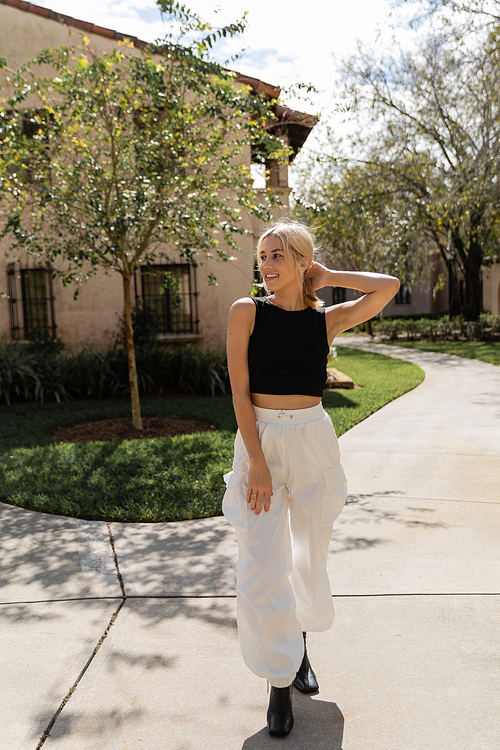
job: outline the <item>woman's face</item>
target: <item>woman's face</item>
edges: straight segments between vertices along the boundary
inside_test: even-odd
[[[267,287],[272,292],[282,290],[289,286],[296,288],[298,283],[297,272],[297,265],[294,260],[290,266],[286,262],[281,240],[277,237],[271,235],[265,238],[262,242],[259,251],[258,263],[260,272]]]

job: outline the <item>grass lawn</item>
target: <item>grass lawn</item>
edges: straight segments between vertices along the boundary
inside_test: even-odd
[[[457,341],[434,342],[426,341],[384,341],[383,343],[409,348],[446,353],[462,357],[481,360],[495,365],[500,366],[500,342],[464,341],[465,342]]]
[[[83,401],[61,404],[25,404],[0,407],[0,500],[33,510],[94,520],[149,522],[180,520],[220,515],[224,485],[222,475],[231,469],[233,441],[236,425],[230,396],[142,399],[143,416],[174,416],[206,419],[216,426],[216,431],[171,437],[120,442],[57,443],[48,436],[57,427],[82,422],[129,415],[129,402],[125,400],[101,401]],[[413,364],[380,355],[339,347],[334,366],[353,378],[359,389],[324,393],[323,403],[340,435],[387,403],[418,385],[424,378],[422,370]]]

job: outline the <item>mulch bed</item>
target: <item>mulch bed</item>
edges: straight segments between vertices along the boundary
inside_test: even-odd
[[[135,429],[130,418],[118,418],[78,424],[68,427],[60,427],[50,435],[55,441],[70,442],[113,441],[153,438],[195,433],[215,430],[214,426],[206,422],[197,420],[172,417],[143,417],[143,430],[139,431]]]

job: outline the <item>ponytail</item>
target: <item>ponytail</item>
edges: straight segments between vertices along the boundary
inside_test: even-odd
[[[308,307],[315,309],[317,309],[323,306],[324,302],[316,295],[316,291],[313,289],[312,280],[306,276],[306,272],[304,273],[303,296],[304,304]]]

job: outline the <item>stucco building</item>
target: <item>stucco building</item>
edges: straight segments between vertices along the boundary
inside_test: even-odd
[[[483,269],[483,274],[482,278],[483,286],[483,306],[485,311],[496,315],[500,315],[500,263],[496,263]]]

